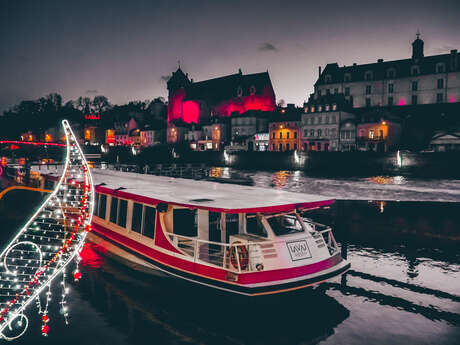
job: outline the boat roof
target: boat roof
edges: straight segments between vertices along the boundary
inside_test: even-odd
[[[252,213],[261,212],[268,213],[289,212],[297,209],[304,210],[327,206],[336,201],[329,197],[264,188],[208,181],[150,175],[101,169],[91,169],[93,180],[97,192],[109,194],[122,198],[130,199],[139,202],[156,205],[160,202],[192,208],[205,209],[216,212],[237,213]]]

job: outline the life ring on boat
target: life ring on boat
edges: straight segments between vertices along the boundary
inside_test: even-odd
[[[239,245],[242,242],[238,242],[238,241],[233,243],[230,249],[230,261],[233,267],[238,268],[238,259],[239,259],[240,270],[244,270],[248,267],[249,259],[249,255],[247,247],[243,245]],[[236,253],[237,251],[238,253],[238,258],[237,260]]]

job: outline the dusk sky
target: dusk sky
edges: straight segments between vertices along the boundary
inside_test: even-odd
[[[165,79],[177,68],[177,61],[181,60],[181,68],[197,81],[235,73],[241,68],[243,73],[270,72],[277,99],[301,105],[311,92],[318,73],[318,67],[334,61],[342,65],[357,63],[376,62],[379,57],[388,60],[411,57],[411,44],[418,28],[425,43],[425,55],[447,53],[452,49],[460,49],[460,1],[316,1],[137,1],[18,1],[0,0],[0,112],[24,99],[35,99],[52,92],[60,93],[65,101],[83,96],[106,95],[112,104],[122,104],[132,100],[144,100],[167,95]]]

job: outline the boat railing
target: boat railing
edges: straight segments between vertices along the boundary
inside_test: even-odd
[[[233,244],[210,241],[192,237],[170,233],[166,233],[170,241],[181,251],[183,255],[193,258],[193,262],[207,264],[233,273],[250,272],[255,272],[263,269],[263,261],[261,257],[261,246],[275,248],[280,243],[285,244],[285,240],[238,243]],[[340,250],[330,227],[317,223],[309,222],[319,230],[309,231],[313,238],[318,239],[322,237],[331,255],[337,254]]]
[[[315,222],[308,218],[303,218],[304,223],[305,223],[311,227],[312,237],[318,237],[318,234],[321,235],[328,249],[330,254],[333,255],[340,251],[339,247],[337,243],[333,234],[332,229],[330,226]]]

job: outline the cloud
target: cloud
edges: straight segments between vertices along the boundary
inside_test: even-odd
[[[278,51],[278,48],[273,45],[272,43],[266,42],[265,42],[257,49],[260,51]]]
[[[94,94],[98,93],[98,90],[96,89],[88,89],[87,91],[86,89],[86,94]]]
[[[160,77],[160,81],[165,82],[169,81],[169,80],[171,77],[171,75],[163,75]]]
[[[450,53],[451,50],[457,49],[456,47],[449,45],[443,45],[442,47],[436,48],[432,51],[436,54],[443,54]]]

